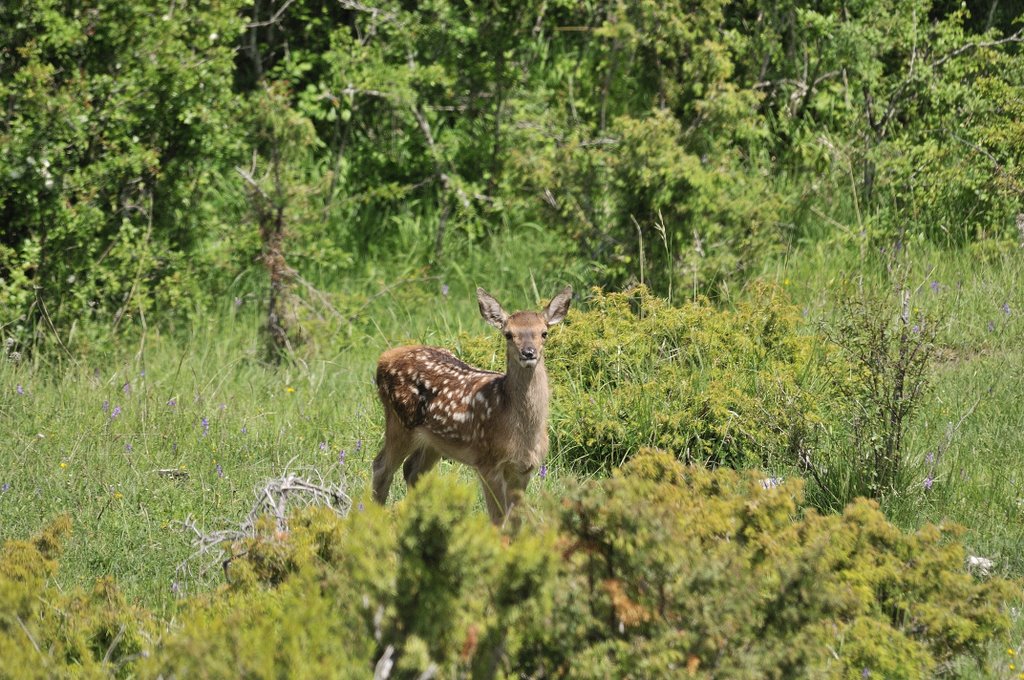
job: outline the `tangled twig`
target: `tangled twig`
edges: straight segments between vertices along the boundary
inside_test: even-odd
[[[287,473],[281,477],[271,479],[255,489],[255,501],[251,509],[237,527],[208,531],[201,529],[190,514],[181,524],[193,534],[193,554],[178,566],[172,589],[177,596],[184,596],[184,582],[204,577],[214,566],[220,566],[225,572],[234,556],[229,548],[237,542],[255,537],[257,521],[263,516],[273,517],[278,534],[287,532],[289,510],[295,507],[322,506],[330,509],[340,516],[347,515],[353,504],[342,483],[333,484],[325,481],[318,473],[315,481],[305,478],[293,473]],[[194,563],[199,565],[197,574],[192,571]]]

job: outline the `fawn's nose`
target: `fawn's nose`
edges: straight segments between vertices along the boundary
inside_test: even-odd
[[[532,347],[526,347],[521,350],[521,357],[525,360],[533,360],[537,358],[537,352],[536,348]]]

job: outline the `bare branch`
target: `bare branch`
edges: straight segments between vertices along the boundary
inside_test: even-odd
[[[193,574],[191,565],[197,562],[200,566],[198,578],[217,566],[222,566],[226,573],[228,565],[237,555],[230,553],[230,546],[236,542],[256,537],[256,524],[261,517],[268,515],[273,517],[278,532],[287,532],[289,508],[296,507],[319,506],[328,508],[340,516],[346,516],[352,508],[352,501],[346,492],[344,483],[328,484],[318,473],[316,482],[288,472],[284,476],[268,480],[256,492],[254,505],[237,527],[204,532],[190,515],[180,525],[194,534],[193,545],[195,549],[192,555],[177,567],[176,591],[180,596],[184,594],[183,581],[191,579]]]
[[[391,671],[394,665],[394,647],[389,644],[375,666],[374,675],[374,680],[387,680],[390,676]]]
[[[435,164],[435,173],[445,190],[455,194],[458,199],[462,204],[464,208],[470,208],[470,200],[462,189],[453,185],[450,178],[447,173],[443,171],[441,160],[437,151],[436,145],[430,125],[425,116],[418,106],[412,106],[411,109],[425,137]]]
[[[271,18],[265,21],[253,22],[246,25],[246,29],[250,29],[264,27],[276,24],[282,17],[287,10],[294,2],[294,0],[286,0],[285,2]]]
[[[354,0],[338,0],[340,6],[345,9],[366,13],[370,14],[372,18],[376,19],[391,20],[397,16],[397,12],[392,11],[386,12],[378,8],[369,6]]]
[[[122,623],[120,629],[108,648],[103,660],[103,664],[110,663],[114,651],[122,639],[126,630],[127,625]]]
[[[332,93],[327,93],[321,96],[322,99],[331,99],[340,96],[355,96],[359,95],[386,99],[390,99],[394,96],[390,93],[378,90],[356,88],[351,85],[338,91],[336,95]]]
[[[1012,35],[998,40],[969,43],[953,50],[932,62],[929,66],[933,70],[939,68],[949,61],[971,50],[994,47],[1007,44],[1024,42],[1024,27]],[[897,112],[897,107],[903,99],[905,91],[913,81],[914,76],[913,67],[916,54],[916,47],[915,47],[910,66],[910,71],[907,76],[899,85],[890,97],[886,111],[877,125],[872,125],[879,133],[883,138],[886,133],[886,129]]]
[[[261,198],[269,203],[272,203],[271,199],[266,193],[260,185],[258,180],[252,175],[255,170],[255,162],[253,168],[254,169],[248,171],[242,168],[238,167],[235,168],[237,172],[249,186],[251,190],[258,194]]]
[[[992,41],[986,41],[966,44],[950,52],[931,64],[931,68],[936,68],[942,65],[948,61],[964,53],[973,49],[979,49],[993,47],[1013,43],[1019,43],[1024,42],[1024,27],[1015,33],[1005,38]]]
[[[20,616],[15,615],[15,619],[26,636],[32,645],[36,652],[42,655],[41,649],[32,635],[22,620]]]

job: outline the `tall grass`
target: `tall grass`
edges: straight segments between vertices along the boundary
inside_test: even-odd
[[[189,536],[180,523],[189,516],[209,529],[238,520],[250,507],[255,486],[285,471],[315,471],[333,479],[343,478],[352,494],[364,503],[370,467],[380,441],[381,422],[372,379],[376,355],[387,346],[412,341],[459,347],[459,334],[489,335],[477,311],[472,289],[483,284],[511,308],[531,307],[565,281],[585,289],[587,263],[566,264],[565,245],[550,241],[539,227],[497,237],[484,249],[453,240],[446,259],[426,270],[397,254],[393,260],[362,263],[343,276],[333,272],[311,281],[344,316],[336,319],[320,308],[307,309],[314,331],[295,361],[273,370],[260,362],[262,313],[256,279],[240,281],[225,296],[219,313],[176,335],[149,328],[121,346],[59,361],[34,357],[0,364],[0,539],[26,536],[60,512],[71,512],[76,526],[58,577],[64,583],[87,583],[97,575],[112,574],[130,596],[162,609],[172,605],[176,566],[190,555]],[[939,359],[930,375],[933,385],[905,439],[905,486],[882,501],[884,511],[906,528],[949,519],[965,524],[968,550],[995,560],[999,572],[1024,573],[1024,409],[1024,351],[1020,313],[1024,308],[1023,267],[1018,257],[983,263],[967,253],[921,249],[913,254],[915,303],[942,319]],[[831,293],[840,281],[862,275],[871,285],[888,286],[880,261],[861,258],[858,250],[807,248],[764,271],[805,311],[803,333],[818,334],[843,303]],[[553,450],[546,478],[535,480],[531,488],[559,486],[572,477],[577,453]],[[465,467],[443,464],[442,474],[471,477]],[[781,456],[773,473],[796,474]],[[587,395],[571,383],[563,386],[565,394]],[[657,407],[672,413],[671,402]]]
[[[362,496],[380,440],[381,420],[373,379],[376,357],[387,346],[413,341],[453,346],[460,331],[483,331],[471,290],[484,284],[512,308],[535,305],[535,289],[546,296],[575,272],[556,268],[552,251],[557,248],[538,230],[495,238],[489,248],[458,247],[447,261],[427,272],[396,255],[388,266],[378,260],[339,278],[312,281],[342,317],[331,316],[313,295],[306,313],[313,332],[294,360],[274,369],[261,362],[263,314],[256,280],[239,280],[225,296],[219,313],[176,335],[141,329],[122,345],[73,359],[38,355],[0,363],[0,540],[27,536],[60,512],[74,515],[74,533],[61,564],[61,581],[85,584],[98,575],[113,575],[130,596],[159,607],[169,606],[175,590],[190,584],[175,584],[175,567],[190,555],[189,536],[180,523],[189,517],[208,529],[235,522],[251,507],[254,489],[264,480],[290,470],[343,478],[352,494]],[[458,474],[469,477],[469,472],[453,465]]]
[[[929,522],[954,521],[967,527],[965,542],[974,553],[994,559],[999,570],[1009,573],[1024,573],[1024,472],[1024,406],[1019,397],[1024,393],[1024,284],[1024,262],[1018,252],[988,260],[964,250],[942,250],[918,244],[907,254],[912,264],[909,286],[912,306],[938,321],[936,357],[927,376],[931,386],[909,426],[904,444],[905,460],[901,489],[885,498],[882,509],[899,524],[909,527]],[[808,331],[833,326],[847,301],[836,295],[852,280],[860,279],[866,287],[881,291],[893,285],[886,273],[884,256],[862,256],[858,247],[842,250],[813,246],[794,251],[788,259],[764,273],[784,286],[806,313]]]

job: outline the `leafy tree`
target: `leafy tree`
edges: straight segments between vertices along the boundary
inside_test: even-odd
[[[4,3],[0,11],[0,93],[6,112],[0,124],[0,215],[5,226],[0,239],[0,319],[4,335],[24,344],[41,339],[67,345],[76,322],[89,319],[114,330],[128,325],[128,319],[189,310],[200,290],[188,258],[202,240],[213,171],[234,156],[238,132],[232,123],[237,102],[230,92],[234,42],[241,26],[238,1],[205,6],[142,2],[78,5],[74,10],[55,0]]]

